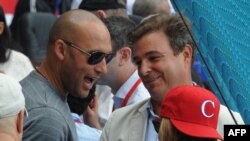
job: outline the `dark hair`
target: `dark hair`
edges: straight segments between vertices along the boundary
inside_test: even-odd
[[[81,9],[89,11],[94,12],[98,10],[102,10],[106,11],[107,15],[110,16],[120,16],[127,17],[126,5],[122,2],[118,0],[82,0],[82,1],[79,6],[79,9]]]
[[[123,47],[128,46],[129,46],[129,41],[127,35],[129,32],[133,30],[135,26],[136,26],[134,22],[127,18],[123,17],[121,17],[111,16],[103,20],[109,31],[111,36],[112,44],[112,49],[114,53],[115,53]]]
[[[147,17],[144,19],[142,21],[133,31],[128,34],[129,39],[131,44],[132,45],[140,39],[147,34],[157,31],[161,30],[165,33],[166,37],[169,41],[172,49],[175,55],[179,54],[184,48],[185,44],[189,44],[192,47],[193,51],[192,61],[194,61],[195,52],[195,48],[194,43],[189,32],[182,19],[178,14],[174,14],[170,15],[165,13],[160,13],[162,14],[158,14],[151,16]],[[189,29],[191,30],[191,25],[188,19],[184,18],[185,22],[186,22]]]
[[[154,14],[162,12],[161,11],[161,10],[163,2],[162,0],[136,0],[133,5],[132,10],[134,15],[138,15],[144,17]],[[168,8],[168,15],[170,12],[170,8],[168,7],[166,7],[164,8]],[[146,9],[148,10],[145,10]]]
[[[86,98],[82,98],[76,97],[70,94],[68,95],[67,100],[69,107],[72,113],[77,113],[79,115],[83,114],[83,113],[86,109],[93,98],[94,98],[95,94],[95,89],[96,85],[94,85],[90,90],[88,96]]]
[[[5,62],[9,59],[10,53],[9,51],[9,54],[6,53],[8,48],[11,48],[11,37],[8,27],[6,23],[5,14],[3,10],[2,6],[0,6],[0,22],[3,22],[4,26],[3,32],[4,33],[0,34],[0,61],[1,63]]]
[[[118,9],[123,8],[121,9],[126,9],[125,5],[117,0],[84,0],[80,3],[79,8],[80,9],[81,9],[89,11],[103,10],[114,9]]]

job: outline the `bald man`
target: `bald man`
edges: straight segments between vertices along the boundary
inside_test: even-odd
[[[93,85],[101,76],[107,72],[106,64],[112,59],[111,49],[111,41],[109,33],[105,26],[96,16],[89,12],[82,10],[72,10],[64,14],[56,21],[51,30],[49,37],[47,56],[39,68],[29,74],[21,83],[26,101],[26,107],[30,115],[29,117],[24,119],[24,131],[23,140],[36,141],[73,141],[77,140],[76,130],[67,103],[66,98],[69,93],[78,97],[86,97]]]

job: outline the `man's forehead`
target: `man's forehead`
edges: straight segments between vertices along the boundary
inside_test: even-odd
[[[144,57],[148,57],[149,56],[162,54],[162,52],[161,51],[152,49],[153,50],[147,50],[149,51],[142,50],[142,52],[136,52],[133,54],[133,58],[136,59],[138,59]]]

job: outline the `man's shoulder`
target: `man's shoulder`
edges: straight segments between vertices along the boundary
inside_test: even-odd
[[[39,88],[43,88],[42,87],[41,85],[43,84],[41,78],[39,78],[39,76],[35,73],[37,72],[33,70],[33,71],[28,74],[25,78],[20,81],[20,83],[22,87],[24,93],[27,91],[34,90],[38,90]]]
[[[138,113],[143,112],[146,110],[148,103],[150,100],[151,99],[147,99],[145,100],[144,100],[140,102],[134,104],[128,105],[124,107],[118,109],[113,112],[112,114],[117,115],[119,115],[119,117],[131,115],[131,114],[133,115]]]

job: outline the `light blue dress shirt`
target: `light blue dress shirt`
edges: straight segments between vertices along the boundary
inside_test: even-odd
[[[114,103],[114,110],[120,108],[121,108],[121,104],[123,100],[124,100],[128,93],[135,84],[139,77],[137,69],[128,79],[125,83],[121,86],[113,97]],[[143,84],[144,83],[140,83],[136,88],[129,99],[127,104],[125,105],[128,105],[136,103],[149,98],[150,96],[149,92],[147,90]]]
[[[102,131],[95,128],[93,128],[84,124],[81,119],[79,115],[74,113],[71,113],[72,117],[74,121],[78,121],[80,122],[75,122],[77,134],[79,141],[99,141]]]
[[[148,122],[147,120],[148,124],[146,133],[146,139],[144,140],[149,141],[159,141],[158,134],[156,131],[152,122],[154,119],[159,118],[159,116],[154,113],[152,107],[152,105],[150,104],[147,109],[148,113]]]

